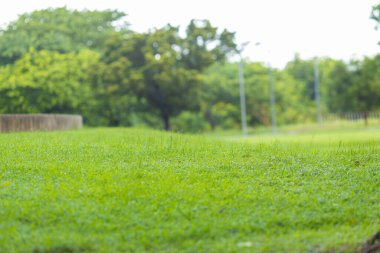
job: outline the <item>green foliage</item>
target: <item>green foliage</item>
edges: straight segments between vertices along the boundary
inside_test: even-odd
[[[355,108],[359,111],[374,111],[380,109],[380,55],[376,55],[376,56],[372,58],[366,57],[362,63],[359,70],[359,77],[356,83],[351,89],[353,96],[353,101]]]
[[[177,132],[198,133],[206,131],[209,128],[207,122],[204,118],[202,114],[198,112],[191,112],[185,111],[180,114],[172,120],[172,130]]]
[[[303,95],[305,87],[304,87],[303,83],[296,79],[285,71],[273,70],[274,82],[274,86],[276,101],[276,114],[277,120],[280,125],[292,124],[309,122],[314,120],[314,115],[315,105],[308,98]]]
[[[143,103],[139,102],[135,96],[133,96],[130,85],[131,81],[135,78],[139,79],[140,77],[133,74],[130,68],[131,64],[129,57],[123,54],[122,49],[124,46],[122,36],[116,34],[107,41],[107,45],[99,63],[92,69],[92,84],[94,95],[99,103],[97,115],[99,118],[103,120],[103,125],[113,126],[122,125],[126,126],[131,125],[133,120],[131,116],[139,107],[143,107]]]
[[[380,96],[379,91],[378,73],[380,68],[380,56],[368,57],[361,61],[353,61],[347,64],[339,60],[327,59],[319,59],[319,66],[320,90],[322,101],[323,111],[338,112],[357,111],[375,111],[379,109],[379,101]],[[303,104],[312,108],[312,102],[314,99],[314,87],[313,64],[313,60],[302,60],[296,56],[295,60],[289,63],[284,71],[289,74],[298,81],[305,85],[306,94],[310,101],[304,100]],[[299,87],[299,91],[302,91],[302,87]]]
[[[322,97],[326,98],[326,104],[329,110],[333,112],[354,112],[375,111],[380,108],[380,95],[379,91],[380,87],[379,77],[380,65],[380,55],[372,57],[367,57],[362,61],[352,61],[348,64],[344,63],[345,62],[329,59],[325,59],[320,63],[321,79]]]
[[[201,97],[201,109],[205,118],[213,130],[217,127],[226,127],[240,124],[240,115],[236,116],[236,111],[240,111],[239,102],[239,91],[237,81],[237,65],[225,63],[226,64],[215,64],[208,68],[202,76]],[[223,109],[228,109],[228,112],[223,112]],[[226,120],[229,122],[224,122]]]
[[[0,208],[1,215],[0,238],[0,252],[232,252],[343,252],[358,251],[363,242],[378,230],[380,221],[378,185],[379,172],[380,132],[376,130],[362,132],[352,131],[341,133],[336,132],[301,136],[287,136],[271,139],[257,136],[242,143],[151,131],[131,129],[91,129],[61,133],[25,133],[0,135]]]
[[[245,64],[244,67],[246,99],[248,118],[248,122],[252,125],[262,124],[269,127],[270,123],[269,86],[269,70],[265,66],[261,64],[252,63],[250,64]]]
[[[376,23],[376,29],[379,29],[380,25],[380,4],[376,4],[378,5],[374,5],[372,9],[371,15],[371,19],[373,19]]]
[[[195,111],[199,106],[199,88],[201,83],[200,74],[202,70],[216,61],[223,60],[228,52],[233,51],[235,46],[232,42],[233,34],[226,31],[218,34],[208,21],[192,21],[188,27],[186,37],[182,38],[179,34],[179,28],[168,25],[160,29],[156,29],[146,34],[134,34],[127,37],[115,36],[109,41],[103,59],[105,71],[100,73],[109,73],[102,76],[105,84],[114,83],[118,87],[118,95],[130,93],[145,101],[149,107],[151,112],[156,112],[161,118],[165,129],[170,130],[170,118],[178,115],[184,111]],[[212,49],[208,46],[216,44]]]
[[[295,79],[299,81],[303,82],[304,87],[303,91],[303,95],[310,99],[311,100],[315,99],[314,82],[314,67],[313,60],[302,60],[299,55],[295,55],[295,57],[292,61],[288,62],[285,68],[285,72],[286,71]]]
[[[38,50],[48,50],[63,53],[82,50],[87,48],[100,51],[103,49],[103,45],[110,35],[116,31],[114,23],[126,15],[122,12],[109,10],[105,11],[83,11],[69,10],[65,7],[61,8],[40,10],[21,15],[17,20],[12,22],[0,31],[0,64],[12,63],[23,56],[31,48]]]
[[[31,50],[20,59],[13,64],[0,68],[0,113],[78,113],[83,114],[87,121],[91,108],[95,103],[92,94],[89,72],[99,59],[98,54],[92,51],[86,50],[75,53],[61,54],[57,52]]]
[[[213,129],[217,127],[226,128],[236,127],[240,125],[240,104],[239,95],[238,72],[237,64],[227,63],[222,65],[218,64],[214,65],[206,71],[203,78],[202,95],[202,109],[206,118]],[[288,124],[307,121],[310,119],[311,104],[309,100],[303,96],[303,83],[295,79],[285,71],[273,70],[276,101],[276,111],[279,124]],[[247,113],[249,125],[260,125],[269,126],[271,114],[270,110],[269,83],[269,69],[262,64],[250,63],[244,63],[245,90],[247,109]]]
[[[186,36],[184,39],[184,49],[181,53],[181,57],[186,68],[193,69],[201,71],[210,66],[216,62],[223,62],[226,58],[226,56],[236,51],[236,45],[234,41],[235,34],[228,31],[226,29],[219,33],[217,28],[212,26],[208,20],[192,20],[186,30]]]
[[[156,30],[147,36],[146,47],[144,47],[146,65],[141,68],[144,78],[144,84],[138,93],[140,97],[144,97],[152,107],[158,109],[166,130],[170,130],[170,117],[175,116],[184,110],[192,110],[196,109],[198,102],[199,81],[198,72],[194,70],[184,68],[179,59],[179,50],[183,50],[177,28],[169,26]]]
[[[213,119],[217,125],[224,129],[232,128],[236,128],[240,125],[236,122],[239,122],[240,116],[240,109],[236,106],[230,103],[219,102],[217,103],[211,107],[211,114],[213,115],[214,119]]]
[[[308,120],[310,116],[310,100],[304,96],[304,90],[306,89],[300,81],[285,71],[278,71],[274,69],[273,72],[273,79],[274,91],[276,99],[276,113],[279,124],[292,124]],[[250,116],[250,121],[252,125],[260,124],[268,127],[271,123],[270,99],[269,80],[269,69],[261,64],[248,64],[245,68],[246,91],[247,111]]]
[[[329,111],[337,113],[340,112],[355,111],[352,99],[352,88],[355,84],[356,75],[351,69],[356,67],[351,64],[347,64],[342,61],[340,61],[329,59],[325,59],[320,62],[319,67],[321,79],[321,97],[324,98],[324,103],[327,107]]]

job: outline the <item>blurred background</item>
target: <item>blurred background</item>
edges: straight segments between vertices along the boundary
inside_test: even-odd
[[[337,1],[276,0],[262,1],[176,1],[172,0],[152,1],[24,1],[15,0],[0,9],[0,114],[41,113],[82,114],[86,126],[122,126],[145,127],[192,133],[228,132],[246,135],[260,133],[277,133],[317,128],[380,127],[380,56],[378,52],[380,13],[380,2],[371,0]]]

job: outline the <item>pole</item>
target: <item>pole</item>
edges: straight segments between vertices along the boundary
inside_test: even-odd
[[[268,65],[269,69],[269,77],[270,95],[271,112],[272,120],[272,134],[275,135],[277,134],[277,123],[276,116],[275,103],[276,103],[274,91],[274,83],[272,69],[270,65],[270,64]]]
[[[314,59],[314,88],[315,96],[317,111],[317,121],[320,126],[322,124],[321,105],[320,101],[319,82],[318,64],[318,60],[316,56]]]
[[[246,105],[245,96],[244,83],[243,64],[243,60],[241,54],[242,49],[239,52],[240,59],[239,66],[239,78],[240,96],[241,115],[242,127],[242,131],[243,137],[246,137],[247,135],[247,129],[246,110]]]

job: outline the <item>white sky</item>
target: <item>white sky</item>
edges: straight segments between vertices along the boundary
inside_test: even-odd
[[[128,14],[127,19],[134,31],[143,32],[154,27],[161,27],[168,23],[185,27],[191,19],[209,19],[214,26],[236,32],[236,38],[239,43],[250,41],[243,55],[253,61],[270,61],[275,67],[283,67],[298,51],[302,58],[320,57],[327,56],[337,59],[359,58],[365,55],[370,56],[378,53],[380,48],[377,44],[380,39],[380,31],[374,30],[375,22],[369,19],[371,7],[379,2],[379,0],[238,0],[231,1],[225,0],[114,0],[19,0],[7,1],[3,0],[0,4],[0,24],[6,23],[17,18],[17,15],[37,9],[65,6],[74,9],[118,9]],[[262,43],[259,47],[254,45],[258,41]]]

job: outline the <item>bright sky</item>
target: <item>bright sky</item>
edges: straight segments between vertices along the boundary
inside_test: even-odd
[[[380,38],[380,31],[374,30],[375,22],[369,19],[372,5],[378,4],[380,0],[230,0],[127,0],[123,1],[118,0],[13,0],[2,2],[0,8],[0,24],[6,23],[17,18],[17,15],[37,9],[66,6],[73,9],[118,9],[128,14],[127,20],[134,31],[143,32],[154,27],[161,27],[168,23],[185,27],[191,19],[209,19],[214,26],[236,32],[237,43],[250,42],[243,55],[253,61],[271,62],[273,66],[282,67],[298,53],[304,58],[328,56],[337,59],[360,58],[364,55],[371,56],[379,52],[380,46],[376,45]],[[256,42],[260,42],[260,46],[255,46]]]

